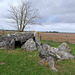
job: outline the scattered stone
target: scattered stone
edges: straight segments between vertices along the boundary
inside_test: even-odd
[[[55,72],[59,71],[54,67],[55,62],[54,64],[54,58],[52,57],[47,57],[41,60],[40,61],[41,64],[49,68],[50,68]]]
[[[57,48],[61,51],[64,51],[62,50],[70,52],[71,51],[67,43],[63,43]]]
[[[56,53],[58,52],[58,48],[51,47],[49,53],[49,55],[55,58],[56,59],[60,59],[60,56]]]
[[[53,68],[51,69],[55,72],[59,71],[55,68]]]
[[[30,51],[38,49],[36,48],[36,44],[32,38],[30,38],[30,39],[26,41],[26,43],[21,47],[23,50]]]
[[[46,44],[44,44],[41,46],[40,47],[38,51],[39,53],[39,57],[44,58],[50,56],[49,54],[50,46]]]
[[[74,57],[71,53],[64,51],[58,51],[58,53],[57,54],[61,57],[60,60],[69,59],[74,59]]]
[[[53,59],[59,60],[70,59],[74,59],[74,57],[69,51],[69,47],[66,43],[62,43],[58,48],[51,47],[47,44],[42,44],[40,47],[38,51],[39,53],[39,57],[44,59],[40,60],[40,62],[43,66],[44,65],[48,67],[52,67],[50,68],[55,72],[59,71],[54,67],[54,60]]]
[[[39,57],[43,58],[51,56],[57,59],[60,59],[60,56],[56,53],[58,52],[58,48],[51,47],[47,44],[43,44],[42,47],[41,45],[38,51],[39,53]]]
[[[57,53],[59,49],[54,47],[51,47],[50,50],[51,52],[56,53]]]
[[[6,41],[1,41],[0,44],[0,49],[6,49]]]

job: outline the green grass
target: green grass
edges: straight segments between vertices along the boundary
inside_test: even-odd
[[[58,61],[55,62],[55,66],[58,70],[58,72],[54,72],[50,70],[52,69],[49,69],[39,64],[38,62],[40,59],[38,56],[38,51],[34,51],[30,52],[24,51],[19,48],[18,48],[14,50],[0,50],[0,63],[2,62],[6,63],[2,65],[0,64],[0,75],[75,75],[75,59],[73,60],[69,60],[59,61],[57,62]],[[51,42],[51,43],[47,41],[40,41],[43,43],[49,43],[53,45],[51,46],[57,47],[62,43],[57,43]],[[70,48],[72,49],[71,53],[75,55],[75,44],[69,44]]]

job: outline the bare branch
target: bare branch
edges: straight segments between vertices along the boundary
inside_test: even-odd
[[[19,7],[11,5],[10,8],[9,13],[10,11],[9,17],[8,15],[8,19],[12,20],[13,22],[10,23],[15,23],[17,25],[14,27],[17,27],[18,31],[24,31],[26,25],[30,24],[34,24],[38,21],[35,21],[39,18],[38,15],[37,11],[38,13],[38,11],[34,9],[33,10],[30,2],[25,0],[21,0],[21,4],[19,5],[17,6]]]

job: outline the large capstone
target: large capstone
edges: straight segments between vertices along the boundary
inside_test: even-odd
[[[29,51],[36,50],[37,48],[36,49],[36,44],[32,38],[30,38],[30,39],[26,41],[26,44],[25,42],[21,48],[24,50]]]
[[[60,57],[57,53],[58,52],[58,48],[51,47],[47,44],[43,44],[42,47],[41,45],[38,51],[39,53],[39,57],[43,58],[51,56],[57,59],[61,58]]]
[[[60,50],[58,46],[58,48],[50,47],[49,45],[45,44],[44,44],[41,46],[40,47],[38,51],[39,53],[39,57],[43,58],[51,56],[55,58],[57,60],[70,59],[74,59],[74,56],[69,52],[68,52],[66,48],[62,49]],[[63,44],[59,45],[62,46],[62,45]],[[67,44],[68,48],[70,47],[68,46]],[[66,43],[65,46],[66,47]]]

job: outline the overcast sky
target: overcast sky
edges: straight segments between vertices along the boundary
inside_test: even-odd
[[[25,30],[32,30],[41,31],[39,30],[44,31],[53,31],[68,32],[75,32],[75,0],[29,0],[32,2],[33,8],[34,8],[38,9],[39,13],[42,17],[42,19],[40,21],[42,25],[41,26],[37,25],[33,26],[27,26],[27,29]],[[8,27],[7,19],[6,21],[5,17],[8,13],[7,9],[9,9],[9,4],[18,5],[19,2],[20,4],[20,0],[0,0],[0,29],[15,29],[9,26]]]

